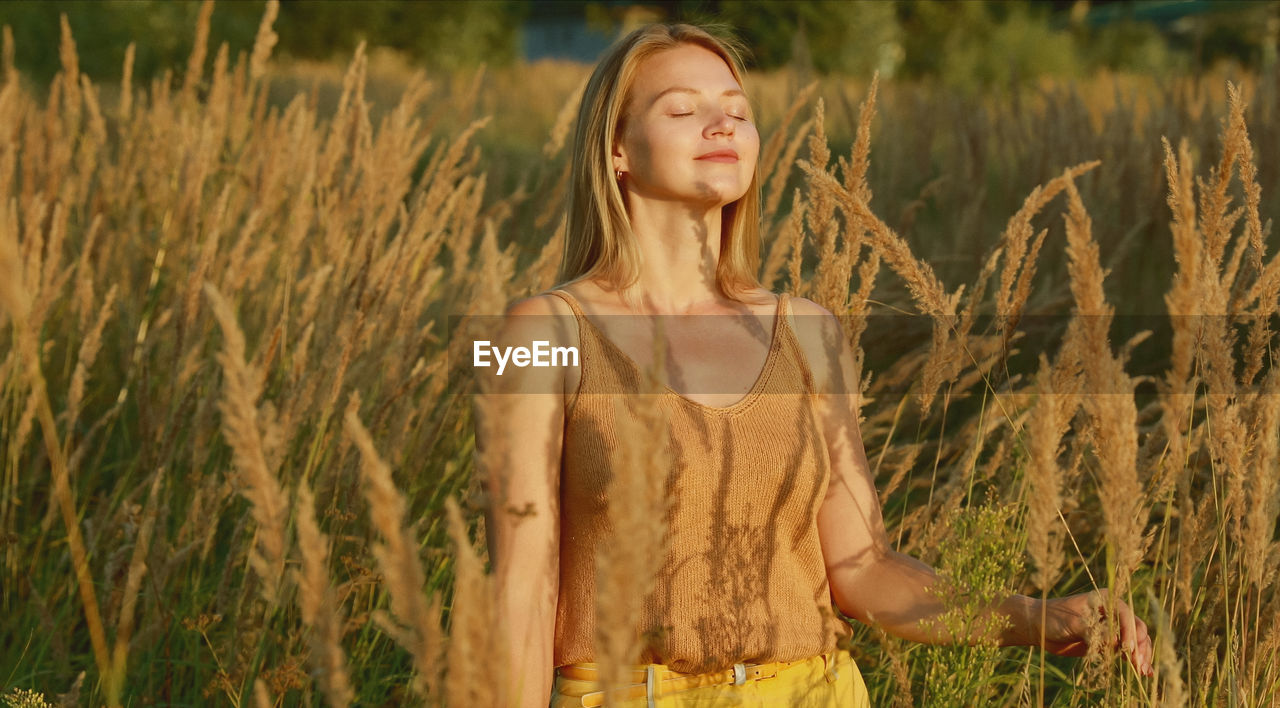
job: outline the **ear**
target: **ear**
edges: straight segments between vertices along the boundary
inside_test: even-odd
[[[629,161],[626,151],[620,141],[615,141],[611,158],[611,169],[615,172],[619,171],[626,172],[630,171]]]

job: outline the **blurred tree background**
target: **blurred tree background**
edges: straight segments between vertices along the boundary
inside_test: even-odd
[[[410,60],[431,68],[448,70],[473,66],[510,64],[519,57],[519,29],[531,5],[515,0],[404,2],[385,0],[335,1],[283,0],[274,29],[280,38],[273,54],[279,59],[298,58],[322,60],[349,56],[360,41],[404,52]],[[16,0],[0,4],[0,25],[10,25],[15,35],[15,64],[38,85],[46,85],[60,68],[56,40],[59,35],[59,14],[66,13],[75,38],[81,66],[94,75],[93,67],[114,67],[114,74],[93,76],[98,80],[118,80],[128,42],[138,42],[133,77],[144,82],[170,69],[180,78],[189,55],[200,4],[193,1],[151,0]],[[250,48],[264,12],[265,0],[223,0],[213,14],[208,46],[215,48],[225,41],[233,48]]]
[[[484,64],[496,66],[551,56],[588,62],[618,33],[639,19],[718,21],[733,27],[752,49],[752,66],[765,69],[787,66],[812,72],[930,78],[966,88],[1005,85],[1045,75],[1075,77],[1103,68],[1154,74],[1203,70],[1226,61],[1257,70],[1275,64],[1280,23],[1280,1],[1209,0],[1012,2],[913,0],[853,2],[849,0],[674,0],[643,2],[619,0],[436,0],[429,2],[283,0],[276,28],[280,37],[275,56],[322,60],[348,56],[359,41],[403,52],[409,60],[431,69],[458,69]],[[15,64],[39,86],[57,72],[58,15],[65,12],[74,31],[82,67],[113,67],[118,76],[127,44],[139,38],[134,76],[145,81],[171,69],[179,76],[188,56],[198,3],[157,0],[10,0],[0,5],[0,23],[12,27],[16,40]],[[210,46],[249,47],[263,12],[263,1],[220,2],[211,27]]]

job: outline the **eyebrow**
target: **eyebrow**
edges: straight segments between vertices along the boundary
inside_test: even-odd
[[[673,93],[700,94],[702,91],[688,87],[671,87],[659,93],[652,101],[656,102],[667,95]],[[745,93],[739,89],[727,89],[721,93],[721,96],[745,96]]]

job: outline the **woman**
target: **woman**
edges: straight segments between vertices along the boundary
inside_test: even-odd
[[[851,632],[834,609],[904,638],[933,643],[976,639],[947,636],[928,621],[945,610],[929,590],[936,577],[927,565],[894,551],[887,539],[857,425],[853,357],[836,319],[813,301],[770,293],[758,284],[758,136],[741,83],[742,68],[733,47],[696,26],[654,25],[635,31],[613,47],[591,77],[583,97],[575,134],[569,224],[561,287],[509,307],[503,339],[509,346],[541,339],[580,350],[581,366],[509,369],[498,386],[517,395],[482,395],[477,404],[478,462],[492,500],[488,529],[498,591],[497,623],[513,668],[504,689],[509,706],[601,705],[593,662],[595,544],[609,540],[605,506],[628,501],[603,498],[615,447],[613,394],[637,390],[654,357],[654,329],[614,315],[720,315],[663,318],[665,389],[658,397],[672,451],[665,555],[636,631],[646,637],[645,650],[618,705],[867,705],[866,687],[847,653],[836,648]],[[1039,644],[1056,653],[1079,655],[1085,650],[1085,617],[1097,604],[1096,592],[1046,601],[1016,595],[990,610],[1009,618],[1002,644]],[[1122,644],[1138,671],[1150,673],[1151,647],[1144,624],[1119,602]]]

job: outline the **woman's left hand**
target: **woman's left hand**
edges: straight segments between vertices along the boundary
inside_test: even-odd
[[[1114,611],[1117,625],[1120,631],[1116,646],[1120,648],[1140,675],[1153,676],[1152,664],[1153,648],[1146,624],[1120,598],[1113,598],[1112,603],[1108,602],[1109,592],[1105,589],[1046,600],[1043,645],[1048,652],[1064,656],[1082,656],[1088,651],[1088,619],[1092,615],[1098,622]]]

